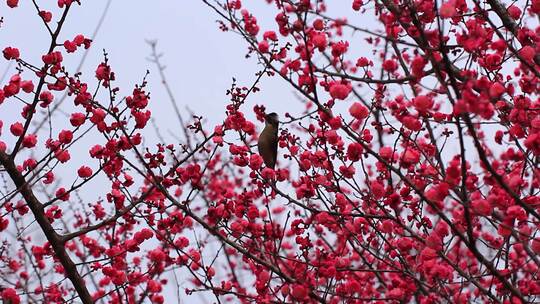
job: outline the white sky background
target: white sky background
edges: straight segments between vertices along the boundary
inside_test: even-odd
[[[240,84],[252,80],[257,69],[255,60],[246,61],[244,57],[246,47],[236,35],[223,33],[217,28],[216,14],[198,0],[182,1],[167,1],[113,0],[105,21],[93,44],[83,69],[83,75],[93,75],[96,67],[101,61],[103,48],[109,53],[110,63],[117,76],[116,86],[121,87],[123,95],[130,93],[133,85],[140,82],[148,68],[151,73],[148,80],[152,98],[150,108],[155,118],[162,122],[177,122],[176,118],[170,107],[165,90],[161,86],[159,76],[153,64],[146,59],[150,53],[150,48],[144,39],[158,39],[158,47],[164,54],[163,63],[167,65],[166,73],[180,108],[187,106],[195,112],[203,115],[215,123],[224,118],[225,92],[231,83],[232,77],[236,77]],[[40,63],[40,57],[48,46],[48,36],[30,1],[23,0],[18,9],[8,11],[3,3],[0,9],[0,16],[4,16],[4,25],[0,33],[0,41],[3,45],[7,42],[20,48],[22,57],[27,60]],[[91,35],[107,1],[84,1],[82,6],[75,5],[70,12],[66,24],[64,33],[59,40],[71,39],[77,34]],[[291,93],[267,81],[262,85],[273,92],[265,97],[281,101]],[[66,65],[75,68],[83,52],[66,55]],[[0,71],[4,71],[6,63],[3,59],[0,65]],[[255,1],[263,7],[268,6],[262,1]]]
[[[246,44],[237,34],[220,32],[217,22],[218,16],[200,0],[163,1],[113,0],[103,24],[90,49],[82,70],[82,80],[88,82],[93,91],[97,82],[94,77],[95,68],[102,61],[104,48],[109,55],[109,62],[116,75],[114,86],[120,87],[119,98],[130,95],[134,85],[140,83],[148,68],[149,72],[147,90],[151,92],[150,110],[163,135],[173,142],[167,131],[180,133],[176,117],[154,64],[147,60],[151,50],[145,39],[158,40],[158,50],[163,53],[162,63],[167,66],[165,73],[185,120],[189,114],[183,110],[188,106],[195,114],[204,116],[210,129],[225,119],[225,106],[229,101],[225,93],[235,77],[239,86],[250,86],[260,68],[255,58],[245,59]],[[0,17],[4,17],[4,23],[0,29],[0,50],[7,46],[19,47],[23,59],[36,65],[41,65],[41,57],[48,49],[50,38],[30,0],[21,0],[17,9],[7,9],[4,0],[0,1]],[[290,87],[278,77],[264,78],[260,84],[261,92],[251,96],[243,109],[250,119],[255,121],[252,109],[255,104],[265,104],[269,112],[275,111],[283,118],[285,112],[297,113],[304,108],[295,98]],[[71,9],[59,39],[60,43],[79,34],[91,37],[107,2],[106,0],[83,1],[82,6],[74,5]],[[88,149],[98,136],[95,132],[70,151],[72,160],[54,172],[61,175],[63,185],[70,185],[74,178],[78,167],[83,164],[96,168],[95,160],[89,160]],[[278,30],[274,20],[275,12],[264,0],[244,0],[243,4],[257,16],[261,29]],[[0,119],[5,122],[0,139],[11,145],[14,139],[9,133],[9,124],[21,119],[19,105],[7,99],[0,109]],[[351,0],[332,0],[329,15],[338,17],[350,14]],[[105,195],[105,191],[95,191],[103,188],[99,180],[88,184],[89,188],[80,193],[90,203]],[[73,54],[64,54],[64,63],[70,73],[74,72],[84,52],[79,50]],[[190,285],[180,283],[182,303],[199,303],[207,296],[186,296],[183,289]],[[164,293],[167,303],[175,303],[177,291],[172,281]],[[150,124],[143,133],[148,144],[159,142]],[[58,12],[55,1],[38,1],[42,9]],[[69,127],[60,124],[67,119],[57,112],[60,123],[53,125],[54,133]],[[9,65],[3,58],[0,62],[0,78]],[[67,98],[62,107],[70,114],[72,99]],[[1,83],[2,87],[16,71],[12,65],[6,79]],[[37,150],[43,152],[44,146],[43,137],[39,137]],[[55,28],[58,16],[54,16],[50,27]],[[22,79],[36,79],[25,72]],[[357,20],[359,24],[366,25],[364,20]],[[213,297],[208,295],[208,302],[212,302]],[[57,100],[63,94],[55,94]],[[179,280],[184,280],[181,272]]]
[[[94,77],[95,68],[102,61],[104,48],[109,55],[109,62],[116,75],[114,86],[120,87],[119,98],[130,95],[135,84],[140,83],[146,71],[150,70],[147,89],[151,94],[149,108],[161,132],[169,142],[175,143],[168,131],[181,135],[176,117],[154,64],[147,60],[151,50],[145,39],[158,40],[158,51],[163,52],[162,63],[167,66],[165,74],[185,120],[190,117],[184,108],[189,107],[194,113],[207,119],[207,127],[211,130],[225,118],[225,105],[230,102],[225,90],[231,87],[232,77],[236,78],[239,86],[250,86],[260,68],[255,57],[246,60],[247,45],[237,34],[220,32],[217,22],[219,16],[199,0],[155,0],[151,1],[135,0],[112,0],[107,16],[89,52],[82,70],[82,80],[87,81],[93,90],[97,82]],[[41,64],[41,56],[48,48],[50,38],[30,0],[20,0],[19,8],[13,10],[6,7],[5,0],[0,0],[0,17],[4,16],[4,23],[0,31],[0,51],[8,45],[20,48],[22,59],[37,65]],[[255,121],[252,109],[255,104],[265,104],[268,112],[277,112],[283,118],[285,112],[290,111],[293,115],[304,109],[293,94],[292,88],[278,76],[271,78],[264,78],[260,84],[261,91],[251,96],[243,107],[244,113],[261,128],[262,124]],[[108,0],[82,0],[82,6],[73,5],[59,40],[60,43],[79,34],[91,36]],[[77,168],[83,164],[96,168],[95,159],[89,163],[88,149],[97,135],[94,133],[78,145],[81,149],[70,149],[72,161],[57,170],[66,181],[63,185],[70,185]],[[348,16],[351,23],[371,29],[380,28],[371,15],[361,15],[351,10],[352,0],[327,0],[329,16],[336,17]],[[263,0],[242,0],[243,4],[256,16],[262,31],[269,29],[278,31],[274,19],[276,10]],[[9,133],[9,125],[16,120],[20,120],[20,106],[10,107],[8,99],[0,108],[0,120],[4,120],[4,128],[0,139],[9,143],[14,139]],[[345,35],[351,44],[348,59],[361,55],[373,59],[371,46],[367,48],[362,35],[353,36]],[[94,181],[88,185],[101,190],[87,189],[81,193],[89,203],[106,194],[100,181]],[[64,63],[71,74],[76,68],[84,52],[79,50],[74,54],[64,54]],[[144,132],[145,141],[149,144],[159,142],[152,126],[148,125]],[[203,300],[197,296],[187,297],[182,290],[189,284],[182,284],[180,294],[183,303],[199,303]],[[175,283],[171,283],[165,294],[167,304],[176,302]],[[42,8],[56,12],[56,0],[41,1]],[[0,78],[8,66],[3,57],[0,61]],[[449,147],[445,150],[450,156],[458,152],[458,145]],[[39,139],[37,150],[44,151],[43,137]],[[72,98],[65,101],[68,114],[72,106]],[[53,125],[56,132],[67,126]],[[8,77],[16,72],[12,66]],[[0,85],[4,85],[9,79],[5,79]],[[214,298],[209,296],[209,303]],[[54,21],[50,24],[55,27]]]
[[[150,53],[150,48],[144,39],[158,39],[158,48],[163,54],[162,62],[167,66],[166,75],[181,109],[188,106],[194,113],[205,116],[213,125],[224,118],[224,106],[228,101],[225,92],[231,85],[232,77],[236,78],[239,85],[250,85],[259,69],[255,58],[245,59],[246,45],[240,37],[232,33],[223,33],[218,29],[217,14],[199,0],[165,1],[113,0],[104,23],[90,50],[83,69],[83,78],[91,84],[95,69],[102,59],[103,48],[108,52],[111,65],[117,76],[116,85],[122,89],[120,96],[130,94],[134,84],[139,84],[147,69],[151,71],[148,80],[152,98],[150,106],[154,118],[159,118],[160,122],[177,122],[176,117],[172,111],[165,91],[161,85],[158,73],[153,64],[146,59]],[[21,0],[18,9],[8,9],[3,2],[0,6],[0,16],[4,16],[4,24],[0,32],[0,43],[2,48],[7,44],[20,47],[22,59],[41,64],[40,56],[48,49],[49,37],[31,2],[27,0]],[[75,5],[71,10],[59,42],[72,38],[77,34],[91,35],[107,2],[106,0],[82,1],[82,6]],[[251,109],[255,103],[265,103],[268,109],[282,114],[291,108],[292,90],[278,77],[271,79],[265,78],[260,86],[263,90],[253,97],[244,109]],[[242,3],[257,15],[261,29],[277,29],[274,19],[275,9],[270,7],[265,0],[246,0]],[[331,16],[344,16],[350,13],[351,0],[332,0],[329,7]],[[74,71],[83,53],[79,51],[64,56],[66,65]],[[0,75],[4,72],[7,62],[0,60]],[[56,1],[37,1],[54,8]],[[358,20],[357,24],[366,25],[364,20]],[[163,124],[164,129],[169,125]]]

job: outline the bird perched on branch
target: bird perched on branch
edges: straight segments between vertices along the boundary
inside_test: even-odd
[[[265,165],[269,168],[274,169],[275,167],[277,156],[278,136],[279,116],[275,113],[270,113],[265,116],[265,127],[261,133],[259,137],[258,144],[258,150],[264,161]]]

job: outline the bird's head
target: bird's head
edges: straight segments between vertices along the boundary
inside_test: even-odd
[[[268,124],[276,126],[279,124],[279,117],[277,113],[273,112],[271,113],[266,115],[265,118],[266,124]]]

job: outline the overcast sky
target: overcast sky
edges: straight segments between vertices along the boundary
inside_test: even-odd
[[[189,0],[173,1],[113,0],[102,26],[90,49],[82,70],[84,81],[95,87],[94,71],[103,58],[103,48],[109,54],[110,64],[118,77],[114,85],[121,88],[120,96],[129,95],[135,84],[140,83],[146,71],[150,71],[148,78],[148,89],[151,93],[151,103],[149,107],[162,131],[180,132],[166,93],[162,86],[155,66],[147,60],[151,50],[145,40],[158,40],[158,48],[163,54],[162,61],[167,67],[165,72],[180,109],[188,107],[195,113],[208,119],[209,127],[219,123],[223,120],[228,98],[225,94],[232,82],[232,77],[236,78],[239,85],[250,85],[255,78],[255,73],[260,70],[255,58],[246,59],[246,43],[235,34],[221,32],[216,21],[219,17],[199,0]],[[41,62],[41,55],[45,53],[49,44],[49,36],[30,1],[21,0],[18,9],[8,9],[3,0],[0,6],[0,17],[4,17],[4,23],[0,29],[0,49],[8,46],[18,47],[24,60],[39,66]],[[253,118],[251,110],[255,104],[265,104],[268,110],[278,112],[281,116],[287,111],[294,112],[302,108],[296,101],[290,87],[277,77],[272,79],[264,78],[260,85],[262,91],[251,97],[244,109]],[[74,5],[68,17],[59,41],[70,40],[77,34],[91,36],[108,1],[104,0],[83,1],[82,6]],[[270,9],[265,0],[246,0],[242,2],[254,11],[263,29],[277,29],[274,20],[275,9]],[[20,120],[20,106],[13,107],[9,104],[3,104],[0,119],[4,120],[4,126],[9,126],[14,120]],[[73,174],[73,168],[88,161],[87,151],[72,153],[72,161],[66,174]],[[79,51],[74,54],[65,55],[65,64],[70,72],[74,71],[84,53]],[[334,3],[332,9],[336,16],[343,15],[350,6],[351,1],[339,0]],[[45,4],[42,9],[55,11],[56,1],[37,1]],[[8,66],[6,60],[0,60],[0,78]],[[4,142],[12,140],[4,128]],[[13,66],[9,70],[8,76],[16,72]],[[168,290],[168,296],[175,294],[177,290]],[[154,143],[157,138],[150,138],[145,138]],[[184,303],[186,298],[182,289],[181,293]],[[65,127],[56,125],[55,130]]]
[[[158,47],[163,53],[163,63],[167,66],[166,75],[181,108],[187,106],[196,113],[202,114],[211,121],[219,122],[224,116],[224,105],[227,101],[226,91],[230,86],[234,76],[240,84],[249,85],[259,67],[254,59],[245,60],[246,45],[236,34],[220,32],[216,22],[218,16],[199,0],[179,1],[169,1],[113,0],[102,27],[93,44],[82,71],[90,77],[102,58],[104,48],[109,55],[110,63],[117,76],[116,85],[122,89],[122,95],[129,94],[135,84],[140,82],[147,69],[151,72],[148,78],[152,99],[151,110],[161,122],[176,122],[164,90],[160,84],[159,76],[153,64],[146,60],[151,51],[145,39],[154,39],[158,41]],[[0,7],[0,16],[4,16],[4,25],[0,32],[0,41],[4,47],[5,42],[20,48],[22,57],[26,60],[39,64],[41,55],[48,47],[48,36],[40,22],[30,1],[21,1],[19,9],[8,10],[4,3]],[[82,6],[75,5],[69,15],[63,34],[59,40],[71,39],[77,34],[91,35],[107,2],[106,0],[98,1],[82,1]],[[291,94],[290,89],[281,85],[281,80],[263,80],[262,85],[265,89],[251,102],[272,104],[270,107],[281,108]],[[80,60],[82,51],[66,56],[66,65],[75,69]],[[261,12],[273,12],[264,1],[259,0],[246,1]],[[4,71],[7,63],[3,59],[0,63],[0,72]],[[274,21],[270,18],[260,18],[262,22]],[[50,5],[54,5],[55,1],[50,1]]]

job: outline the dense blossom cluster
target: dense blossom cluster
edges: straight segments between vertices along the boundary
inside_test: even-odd
[[[274,303],[363,303],[368,302],[467,303],[471,302],[524,303],[537,301],[540,294],[540,195],[540,54],[539,0],[502,3],[498,0],[476,1],[348,0],[350,17],[326,15],[334,1],[310,0],[268,0],[267,12],[273,12],[272,28],[263,28],[257,16],[241,0],[202,0],[220,18],[220,29],[238,34],[246,42],[248,57],[257,58],[261,69],[251,85],[231,85],[223,123],[207,127],[200,116],[182,126],[185,136],[181,142],[143,142],[143,131],[149,127],[152,104],[145,81],[126,92],[114,84],[117,77],[105,54],[92,76],[73,72],[63,59],[90,48],[93,41],[83,34],[65,38],[61,30],[73,6],[84,6],[84,1],[61,0],[48,12],[32,1],[50,36],[50,46],[39,62],[29,62],[16,45],[1,45],[3,57],[17,66],[0,86],[0,107],[16,108],[21,115],[15,118],[0,114],[0,170],[5,186],[0,193],[0,298],[8,303],[39,302],[165,303],[166,287],[181,288],[188,294],[199,292],[217,302]],[[281,116],[277,169],[267,168],[254,146],[266,111],[283,108],[276,100],[263,105],[256,99],[262,77],[282,78],[286,90],[294,89],[303,105],[301,111]],[[82,148],[86,163],[77,165],[73,158]],[[182,283],[174,282],[167,273],[180,270]],[[8,0],[2,5],[17,10],[20,1]],[[57,108],[65,108],[68,115],[55,115]],[[81,139],[94,135],[88,147]],[[353,20],[371,20],[361,26]]]

